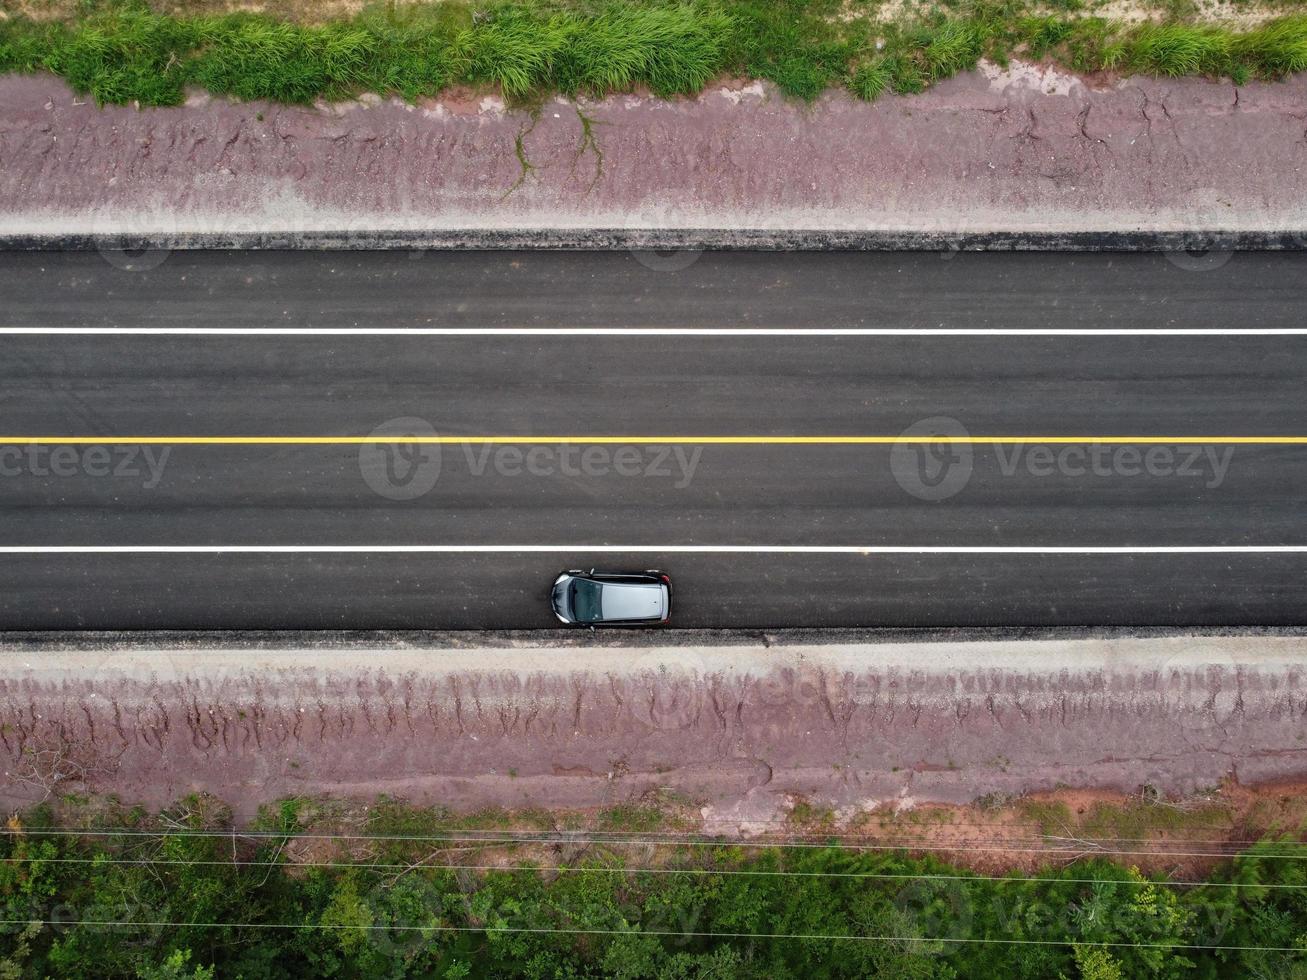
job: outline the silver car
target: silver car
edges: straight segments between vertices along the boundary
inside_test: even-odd
[[[642,573],[608,573],[591,569],[588,573],[581,570],[570,570],[557,576],[551,591],[551,603],[554,614],[562,623],[589,626],[654,626],[667,624],[670,616],[671,590],[670,577],[656,570],[649,570]]]

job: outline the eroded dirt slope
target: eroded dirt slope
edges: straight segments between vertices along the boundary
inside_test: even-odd
[[[415,106],[373,97],[343,105],[301,108],[194,97],[189,107],[171,109],[96,108],[50,77],[0,77],[0,233],[211,235],[332,229],[347,238],[370,231],[476,229],[486,232],[540,228],[703,228],[772,231],[898,229],[952,235],[992,231],[1150,230],[1307,228],[1306,78],[1240,87],[1214,81],[1136,79],[1094,82],[1016,64],[957,77],[910,98],[887,96],[869,105],[832,92],[810,107],[785,100],[763,83],[716,85],[696,100],[665,101],[628,94],[581,106],[555,99],[534,112],[510,111],[492,94],[463,93]]]
[[[391,795],[458,808],[605,806],[668,791],[702,806],[712,826],[764,829],[782,818],[795,799],[846,812],[1018,797],[1065,787],[1186,797],[1227,781],[1247,785],[1307,777],[1305,640],[1294,637],[1173,637],[1150,639],[752,647],[492,648],[477,650],[42,650],[10,648],[0,669],[0,749],[5,763],[4,803],[13,807],[74,786],[159,806],[192,791],[213,793],[248,815],[263,801],[292,794]]]

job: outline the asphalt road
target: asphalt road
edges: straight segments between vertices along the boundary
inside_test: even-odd
[[[544,595],[554,574],[566,567],[662,568],[674,576],[677,626],[1286,625],[1307,623],[1307,401],[1307,327],[1302,316],[1307,254],[1162,255],[711,253],[392,253],[0,254],[0,628],[452,628],[552,626]],[[378,429],[387,438],[418,434],[444,444],[367,442]]]

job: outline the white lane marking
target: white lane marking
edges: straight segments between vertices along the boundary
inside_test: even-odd
[[[374,328],[352,327],[334,328],[294,327],[240,328],[201,327],[24,327],[0,326],[0,335],[175,336],[494,336],[670,336],[885,337],[914,336],[952,337],[1103,336],[1307,336],[1307,328],[1107,328],[708,328],[673,327],[635,328],[594,327],[532,328],[523,327],[452,328]]]
[[[818,555],[936,554],[949,555],[1069,555],[1307,554],[1307,545],[1126,546],[912,546],[664,545],[642,544],[620,545],[557,544],[489,545],[432,545],[34,545],[0,546],[0,554],[21,555],[48,554],[322,554],[559,553],[811,554]]]

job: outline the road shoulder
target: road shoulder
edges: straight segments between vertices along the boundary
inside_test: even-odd
[[[313,648],[297,639],[214,635],[191,642],[107,643],[6,637],[0,656],[0,723],[11,774],[39,759],[63,759],[65,785],[158,806],[189,792],[211,792],[247,816],[267,800],[289,795],[392,796],[456,809],[613,806],[668,792],[695,803],[711,826],[747,831],[783,820],[797,799],[848,813],[1024,797],[1060,787],[1181,798],[1227,782],[1250,786],[1304,778],[1301,714],[1307,641],[1298,631],[1194,635],[1153,631],[1018,639],[989,634],[816,643],[784,635],[711,646],[682,635],[665,645],[560,644],[503,633],[484,646],[470,633],[451,643],[414,642],[415,636],[343,637]],[[38,782],[10,778],[5,805],[30,804]]]

